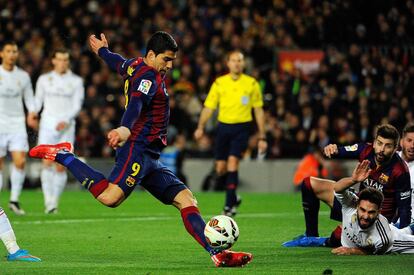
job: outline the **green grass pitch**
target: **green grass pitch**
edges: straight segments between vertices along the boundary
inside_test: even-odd
[[[141,191],[136,192],[122,205],[115,209],[107,208],[95,201],[89,193],[81,191],[67,191],[63,195],[58,215],[43,215],[43,203],[41,191],[24,191],[21,197],[21,202],[28,215],[22,217],[16,216],[5,208],[12,223],[21,247],[42,258],[42,263],[7,262],[3,256],[0,259],[0,274],[201,274],[322,274],[324,270],[331,269],[334,274],[414,274],[414,255],[360,256],[333,256],[328,248],[283,248],[281,243],[304,232],[304,224],[300,201],[300,194],[242,194],[243,202],[236,217],[240,230],[240,237],[233,250],[247,251],[254,253],[254,260],[245,268],[216,268],[207,254],[185,231],[178,211],[172,207],[163,205],[146,193]],[[196,193],[204,220],[220,212],[224,198],[223,193]],[[328,219],[328,209],[323,205],[320,215],[320,233],[325,236],[333,229],[336,223]],[[1,192],[0,197],[0,205],[7,207],[8,192]],[[6,255],[4,247],[0,245],[0,255]]]

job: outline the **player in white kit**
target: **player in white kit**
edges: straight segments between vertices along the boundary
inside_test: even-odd
[[[342,179],[335,184],[335,195],[342,205],[342,213],[343,215],[341,241],[342,246],[332,250],[332,253],[338,255],[357,255],[374,254],[397,253],[414,253],[414,247],[413,224],[403,229],[399,229],[389,224],[388,220],[380,214],[381,207],[384,197],[380,191],[372,188],[367,188],[363,190],[357,195],[348,188],[366,179],[370,173],[369,162],[367,159],[358,164],[353,172],[352,177]]]
[[[25,120],[25,114],[23,104],[23,100],[28,111],[27,120],[27,124],[33,128],[37,128],[37,117],[34,111],[33,89],[29,74],[15,65],[18,57],[18,47],[14,41],[6,41],[1,45],[0,52],[1,61],[0,72],[0,189],[3,183],[2,170],[4,166],[4,159],[8,151],[11,153],[13,163],[10,170],[11,190],[10,201],[9,206],[12,211],[19,215],[25,214],[24,210],[20,208],[19,202],[19,198],[25,179],[25,170],[26,154],[29,148]]]
[[[0,206],[0,239],[4,244],[8,252],[7,259],[9,261],[22,261],[37,262],[42,261],[37,257],[33,256],[29,254],[27,250],[20,249],[16,241],[16,237],[8,218],[4,211]]]
[[[411,223],[413,223],[414,221],[414,123],[408,123],[404,128],[402,132],[402,137],[400,141],[400,145],[402,150],[398,153],[407,165],[409,169],[410,177],[411,181],[412,195],[411,197],[412,201],[411,206],[412,212]]]
[[[53,144],[65,141],[66,142],[74,143],[75,139],[75,119],[82,107],[84,96],[84,88],[82,79],[69,69],[70,61],[69,52],[65,49],[60,49],[53,52],[52,60],[53,70],[40,76],[36,84],[35,99],[37,113],[42,109],[40,121],[38,144]],[[45,208],[45,213],[57,213],[59,199],[67,182],[67,174],[64,167],[52,161],[47,160],[43,160],[43,167],[41,173],[41,178],[42,188],[44,196]]]

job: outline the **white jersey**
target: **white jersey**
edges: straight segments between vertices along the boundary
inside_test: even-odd
[[[358,197],[352,192],[347,190],[342,193],[335,193],[335,196],[342,205],[342,216],[343,214],[341,241],[342,246],[350,248],[361,248],[373,254],[381,254],[393,252],[400,253],[414,253],[414,236],[406,233],[390,224],[384,216],[380,214],[373,225],[366,229],[361,229],[358,222],[357,215],[357,203]]]
[[[75,126],[75,119],[81,109],[84,97],[84,88],[82,78],[68,70],[67,72],[61,75],[53,71],[40,76],[36,84],[35,103],[36,101],[36,112],[39,112],[43,106],[40,123],[40,129],[55,129],[58,123],[65,122],[71,126]]]
[[[0,133],[26,133],[25,114],[23,104],[23,100],[28,111],[32,113],[35,109],[32,84],[28,73],[16,66],[15,65],[12,71],[7,71],[0,64]]]
[[[402,152],[401,150],[398,154],[404,161],[408,167],[409,169],[410,178],[411,184],[411,191],[412,193],[411,198],[412,200],[411,205],[412,213],[411,222],[414,222],[414,160],[409,162],[405,161],[402,156]]]

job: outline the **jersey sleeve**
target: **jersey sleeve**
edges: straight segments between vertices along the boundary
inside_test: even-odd
[[[139,96],[144,104],[149,105],[158,88],[158,86],[155,73],[151,70],[135,78],[132,78],[130,91],[131,91],[131,96]]]
[[[253,80],[252,87],[253,91],[252,98],[252,105],[254,108],[258,107],[262,107],[263,105],[263,101],[262,94],[259,83],[255,80]]]
[[[355,144],[346,146],[338,146],[338,154],[334,156],[336,157],[339,158],[344,158],[359,159],[360,156],[364,149],[366,148],[367,144],[363,143],[357,143],[359,144]]]
[[[375,223],[375,228],[377,235],[377,236],[373,242],[372,247],[369,247],[371,253],[374,254],[379,255],[384,254],[389,250],[393,243],[392,232],[389,224],[385,217],[384,217],[380,215]]]
[[[217,80],[212,84],[212,85],[206,99],[204,103],[204,106],[210,109],[216,110],[215,109],[217,108],[219,101],[219,84]]]
[[[71,110],[66,119],[69,121],[74,120],[75,118],[79,113],[82,107],[83,102],[84,98],[84,92],[85,94],[83,82],[81,78],[77,77],[76,81],[76,85],[75,85],[73,98],[71,106]]]
[[[36,84],[34,99],[35,101],[34,107],[35,105],[35,110],[33,110],[37,113],[39,113],[42,108],[44,101],[45,91],[44,87],[44,83],[45,79],[44,76],[40,76],[37,81]]]
[[[342,206],[342,211],[345,212],[351,212],[355,210],[357,203],[358,197],[353,192],[348,189],[340,193],[335,192],[335,196],[341,204]]]
[[[127,69],[129,66],[135,59],[126,59],[122,56],[120,54],[111,52],[108,48],[104,47],[103,47],[98,50],[98,54],[105,62],[110,68],[112,70],[117,72],[121,75],[123,76],[127,73]]]
[[[400,228],[402,228],[409,225],[411,221],[411,188],[410,175],[408,172],[404,172],[396,179],[395,184],[396,190],[395,195],[395,199],[397,203],[398,214],[400,219]]]
[[[31,81],[29,75],[25,75],[25,82],[23,94],[24,102],[26,107],[29,112],[34,112],[36,111],[36,107],[35,102],[33,89]]]

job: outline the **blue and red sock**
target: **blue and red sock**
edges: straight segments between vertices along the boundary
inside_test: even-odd
[[[96,198],[108,187],[109,183],[103,174],[95,170],[74,156],[74,154],[66,152],[62,152],[57,154],[55,161],[61,164],[66,167],[83,186]]]
[[[306,228],[306,236],[312,236],[317,237],[319,236],[318,231],[318,217],[320,205],[320,201],[315,195],[310,182],[310,177],[306,177],[303,181],[301,186],[302,198],[302,204],[305,218]]]
[[[238,175],[238,171],[233,171],[235,172],[229,172],[227,173],[226,182],[226,197],[225,206],[230,208],[234,206],[236,204],[237,200],[236,190],[239,182]]]
[[[211,248],[206,240],[204,233],[205,225],[206,225],[204,221],[200,215],[198,208],[194,206],[190,206],[185,208],[181,209],[181,214],[184,225],[189,234],[192,235],[195,240],[208,252],[212,255],[216,254],[216,251],[212,248]]]

